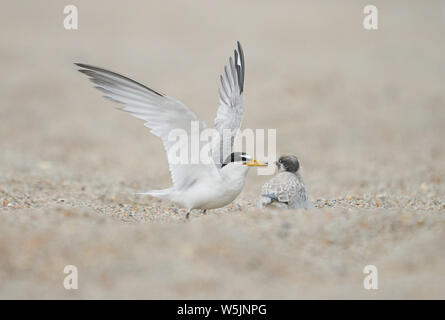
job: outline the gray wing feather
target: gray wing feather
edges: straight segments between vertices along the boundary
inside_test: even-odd
[[[190,125],[192,121],[198,121],[200,129],[206,128],[205,123],[200,120],[195,113],[182,103],[173,98],[160,93],[137,82],[131,79],[111,71],[88,65],[79,63],[80,72],[87,75],[90,81],[96,84],[95,88],[104,93],[106,98],[123,106],[120,109],[129,113],[133,116],[141,119],[145,121],[145,126],[149,128],[153,134],[161,138],[168,156],[169,166],[173,182],[175,187],[179,188],[192,182],[189,180],[198,175],[206,174],[210,175],[215,173],[216,167],[212,164],[185,165],[180,163],[175,163],[171,158],[169,150],[176,141],[171,141],[168,137],[172,130],[180,128],[190,133]],[[190,140],[192,134],[188,134],[188,139]],[[187,141],[189,147],[191,142]]]
[[[237,44],[237,50],[234,50],[234,58],[230,57],[228,66],[224,66],[224,74],[220,76],[219,103],[220,103],[215,120],[215,127],[219,134],[219,139],[215,139],[212,148],[213,159],[217,167],[221,167],[221,165],[224,161],[233,151],[233,146],[237,132],[241,126],[244,110],[243,97],[245,66],[244,55],[242,48],[239,42]]]

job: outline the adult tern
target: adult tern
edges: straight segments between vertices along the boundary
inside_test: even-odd
[[[167,154],[173,186],[162,190],[153,190],[141,193],[159,198],[168,200],[187,210],[187,219],[192,209],[212,209],[222,207],[232,202],[240,193],[244,185],[246,175],[249,167],[267,165],[256,160],[244,153],[233,151],[235,136],[241,125],[244,111],[243,100],[245,69],[244,53],[239,42],[234,52],[234,58],[230,57],[228,66],[224,66],[224,73],[220,77],[219,100],[219,106],[214,124],[220,138],[213,141],[211,148],[211,161],[195,163],[178,163],[169,149],[178,142],[169,140],[169,134],[172,130],[181,129],[187,133],[187,139],[182,139],[186,149],[191,143],[191,122],[198,122],[200,132],[208,127],[201,119],[184,104],[177,100],[119,74],[102,68],[80,63],[75,64],[80,67],[79,71],[88,76],[90,81],[94,83],[96,88],[104,93],[106,98],[123,105],[121,109],[140,119],[145,120],[145,126],[149,128],[153,134],[161,138]]]

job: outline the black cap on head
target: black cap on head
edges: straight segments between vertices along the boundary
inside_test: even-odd
[[[234,152],[229,156],[228,156],[222,165],[222,167],[223,167],[228,164],[234,162],[245,162],[252,159],[251,158],[251,157],[244,152]]]
[[[286,156],[281,156],[277,162],[278,167],[279,169],[283,169],[284,171],[296,173],[299,170],[300,166],[299,162],[296,156],[290,155]]]

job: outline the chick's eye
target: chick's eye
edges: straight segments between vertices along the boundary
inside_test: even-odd
[[[278,161],[281,165],[282,161],[280,158]]]

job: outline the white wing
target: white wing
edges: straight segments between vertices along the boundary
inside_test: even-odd
[[[121,109],[128,112],[133,116],[141,119],[145,121],[145,126],[151,129],[152,133],[161,138],[168,155],[169,167],[173,183],[175,188],[180,188],[192,184],[197,177],[214,173],[216,168],[212,161],[209,165],[201,164],[187,164],[175,163],[168,151],[177,142],[168,140],[169,133],[175,129],[181,129],[187,131],[188,143],[187,149],[191,146],[190,140],[191,122],[198,121],[200,130],[204,129],[207,126],[189,108],[179,101],[155,91],[133,80],[113,72],[100,68],[83,64],[75,64],[82,68],[79,71],[87,75],[92,82],[97,85],[96,88],[106,94],[105,97],[113,101],[125,105]]]
[[[220,167],[224,161],[233,151],[234,140],[237,132],[241,126],[244,111],[243,102],[243,94],[245,67],[244,56],[242,48],[238,41],[238,50],[234,50],[234,60],[230,56],[229,63],[229,67],[224,66],[224,75],[220,75],[219,101],[220,103],[215,120],[215,127],[219,133],[220,140],[215,140],[212,148],[213,158],[216,165]]]

